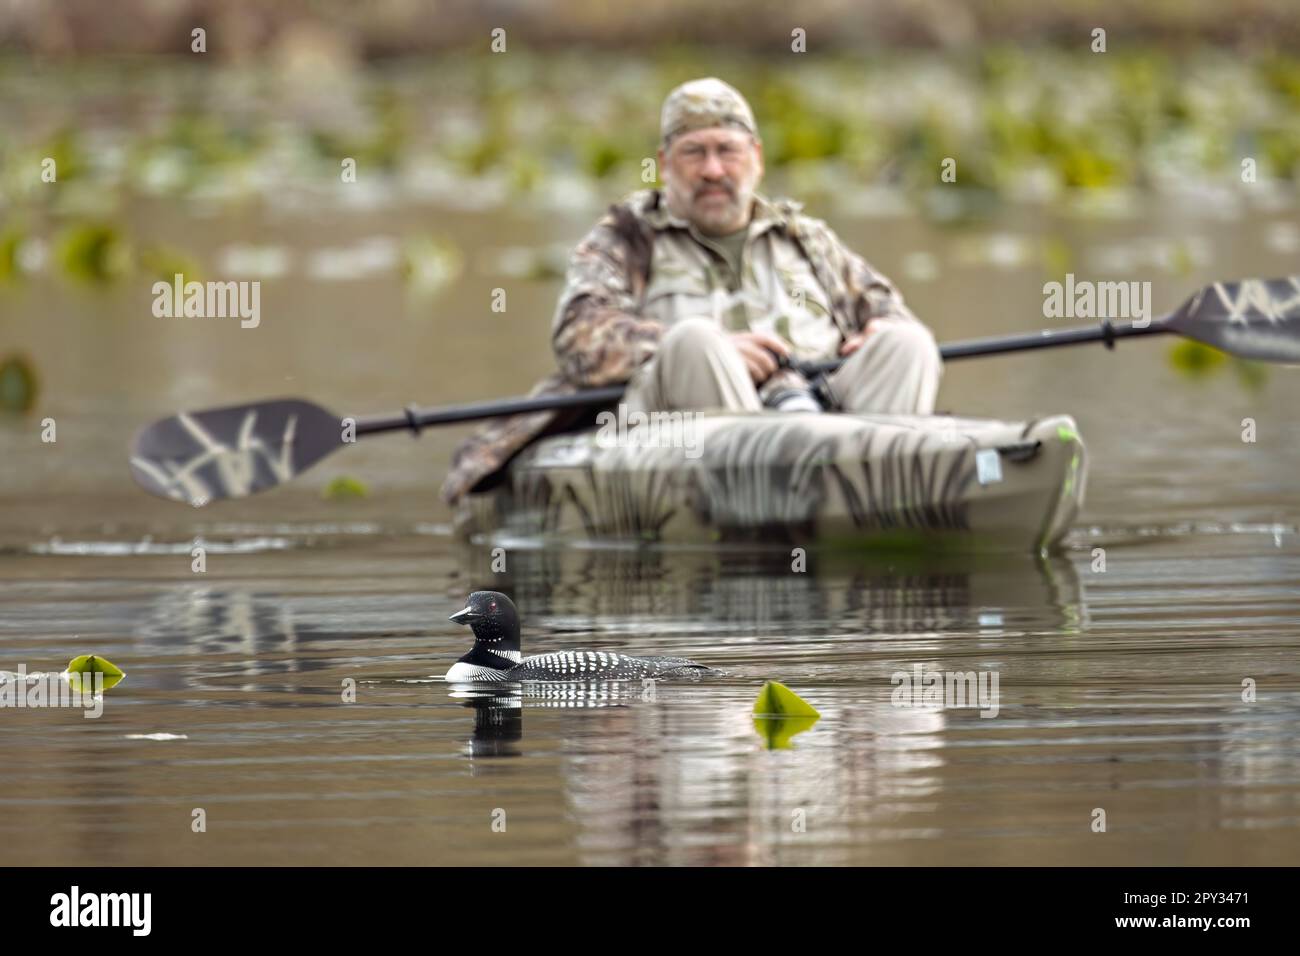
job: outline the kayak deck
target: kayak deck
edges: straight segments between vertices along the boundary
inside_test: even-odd
[[[594,430],[548,437],[523,450],[509,465],[503,481],[490,490],[467,495],[457,519],[457,530],[467,538],[495,534],[673,542],[765,542],[796,545],[983,551],[1047,550],[1060,541],[1081,507],[1086,479],[1086,453],[1072,418],[1060,414],[1023,423],[935,416],[768,413],[707,413],[695,415],[689,426]]]

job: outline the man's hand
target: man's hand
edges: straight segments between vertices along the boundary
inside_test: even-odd
[[[731,340],[739,352],[755,385],[760,385],[776,372],[778,365],[778,356],[788,357],[790,353],[789,347],[782,339],[763,332],[731,332]]]
[[[840,356],[849,356],[860,348],[871,333],[882,326],[885,320],[877,319],[871,319],[864,330],[849,337],[842,344],[839,351]]]

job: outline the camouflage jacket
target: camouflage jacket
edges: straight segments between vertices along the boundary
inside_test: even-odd
[[[671,215],[659,189],[637,191],[611,208],[574,250],[553,322],[552,342],[560,372],[534,386],[530,396],[568,394],[581,389],[625,382],[655,353],[664,328],[686,315],[710,314],[730,328],[770,331],[791,342],[797,356],[811,359],[833,357],[843,339],[859,331],[874,317],[916,321],[893,285],[843,244],[825,222],[802,214],[800,204],[788,200],[770,201],[757,195],[742,262],[742,275],[737,275],[716,248],[686,221]],[[595,409],[530,413],[492,421],[457,447],[441,494],[450,503],[498,473],[518,451],[540,436],[593,422]],[[764,386],[765,393],[781,381],[775,378]]]

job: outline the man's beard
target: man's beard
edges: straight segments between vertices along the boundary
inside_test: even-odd
[[[668,188],[670,210],[676,214],[688,219],[706,233],[720,234],[742,228],[747,222],[746,212],[753,198],[753,188],[741,186],[728,180],[701,184],[687,194],[669,181]],[[719,205],[713,195],[705,196],[707,190],[723,189],[727,200]],[[710,200],[709,204],[704,204],[699,201],[706,198]]]

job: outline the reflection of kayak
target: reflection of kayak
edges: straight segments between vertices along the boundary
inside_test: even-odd
[[[553,547],[540,539],[510,539],[505,565],[493,539],[456,548],[456,562],[469,580],[491,580],[535,615],[541,632],[604,634],[609,631],[630,635],[653,633],[662,652],[686,656],[699,653],[701,633],[762,633],[776,636],[820,632],[869,634],[968,633],[1014,620],[1014,627],[1040,632],[1077,633],[1090,614],[1078,570],[1068,555],[950,553],[825,549],[810,553],[806,573],[793,573],[790,547],[708,546]],[[628,636],[628,649],[638,645]]]
[[[929,415],[699,414],[690,425],[602,433],[596,430],[547,437],[517,455],[496,487],[467,496],[457,526],[466,535],[490,533],[672,541],[769,541],[794,544],[892,547],[971,551],[1022,551],[1050,547],[1063,536],[1081,505],[1086,475],[1085,449],[1070,416],[1051,416],[1023,424]]]

